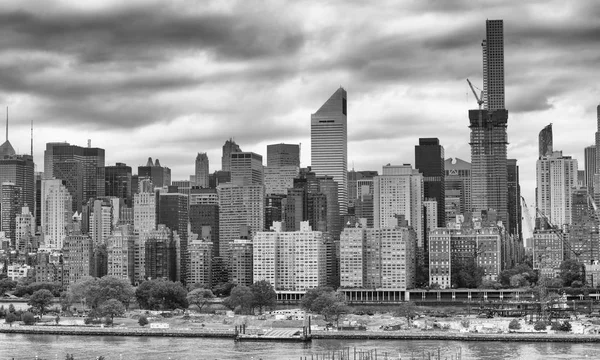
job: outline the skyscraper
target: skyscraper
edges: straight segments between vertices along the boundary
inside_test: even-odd
[[[188,248],[188,225],[189,221],[188,208],[188,196],[183,194],[168,192],[170,193],[161,193],[159,196],[158,219],[158,223],[166,225],[171,231],[176,231],[180,240],[180,248],[181,260],[177,267],[180,271],[180,279],[177,279],[185,284],[187,280],[189,255],[187,250]]]
[[[445,171],[444,148],[439,143],[439,139],[435,138],[419,138],[419,145],[415,145],[415,168],[419,170],[423,175],[424,191],[424,198],[429,199],[435,199],[437,203],[437,227],[445,227]]]
[[[522,220],[521,197],[519,179],[519,169],[516,159],[507,159],[507,177],[508,199],[508,207],[509,225],[508,230],[509,234],[517,236],[515,237],[522,242],[523,239],[522,234]]]
[[[507,201],[507,128],[508,112],[505,108],[504,75],[503,24],[503,20],[486,20],[486,39],[482,42],[483,52],[483,67],[484,99],[485,109],[469,110],[469,117],[471,133],[470,137],[472,170],[472,207],[477,211],[496,210],[499,219],[508,226]]]
[[[505,109],[504,63],[504,48],[503,25],[503,20],[486,20],[486,39],[482,41],[483,61],[483,73],[484,99],[485,109],[491,112],[500,109]]]
[[[241,152],[242,150],[239,146],[233,139],[228,139],[223,146],[222,151],[222,165],[221,170],[229,172],[230,170],[231,153]]]
[[[146,166],[138,166],[138,179],[146,178],[151,179],[154,188],[162,188],[171,185],[171,169],[167,167],[162,167],[158,159],[157,158],[153,164],[151,156],[149,157]]]
[[[472,210],[471,194],[472,190],[471,183],[471,164],[459,158],[451,158],[445,160],[445,201],[446,221],[456,220],[456,216]]]
[[[539,136],[539,158],[546,156],[551,156],[553,151],[553,139],[552,124],[549,124],[540,131]]]
[[[594,175],[596,172],[596,145],[592,145],[584,148],[584,164],[586,183],[587,188],[589,194],[594,194]]]
[[[595,135],[596,159],[595,174],[593,181],[593,196],[597,206],[600,205],[600,104],[597,107],[597,131]]]
[[[267,167],[274,167],[293,166],[300,167],[300,146],[296,144],[286,144],[283,143],[279,144],[275,144],[267,145]]]
[[[10,182],[5,182],[1,184],[1,229],[10,240],[12,248],[16,247],[16,239],[15,235],[16,229],[16,218],[17,214],[21,213],[21,209],[23,206],[22,199],[21,188]]]
[[[244,186],[242,185],[264,184],[264,177],[262,159],[261,155],[251,152],[237,152],[231,154],[230,166],[231,178],[231,182],[235,185]]]
[[[73,214],[71,210],[72,199],[68,190],[61,179],[50,179],[48,180],[42,180],[41,184],[42,212],[41,210],[42,219],[41,223],[44,240],[44,248],[54,250],[60,250],[63,246],[63,242],[67,234],[66,229],[71,220]]]
[[[340,207],[340,212],[342,215],[347,213],[347,161],[347,93],[343,88],[339,88],[315,113],[311,115],[311,167],[313,172],[318,176],[331,176],[338,184],[338,200]]]
[[[195,162],[195,185],[204,188],[209,188],[209,160],[206,153],[198,153]]]
[[[577,160],[573,159],[569,156],[563,156],[561,151],[554,151],[551,156],[545,156],[537,160],[537,192],[536,197],[537,203],[537,207],[550,221],[553,224],[560,227],[566,224],[571,224],[572,191],[577,186]]]

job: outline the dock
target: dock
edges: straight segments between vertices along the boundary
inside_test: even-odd
[[[263,334],[254,334],[238,333],[235,338],[235,341],[248,341],[261,342],[265,341],[286,342],[310,342],[312,338],[311,334],[308,334],[305,329],[273,329],[268,331]]]

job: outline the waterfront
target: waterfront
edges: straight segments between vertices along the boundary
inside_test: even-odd
[[[98,356],[105,356],[107,360],[116,359],[138,360],[167,359],[177,360],[192,359],[249,359],[280,360],[295,359],[349,347],[363,350],[376,349],[380,355],[386,351],[392,359],[408,359],[413,355],[441,348],[442,354],[454,354],[456,349],[461,349],[463,359],[595,359],[600,351],[600,344],[578,343],[478,342],[404,340],[314,340],[311,344],[291,343],[237,343],[230,339],[141,337],[40,335],[22,334],[0,334],[0,349],[1,359],[32,359],[36,356],[47,359],[64,359],[66,353],[74,354],[76,360],[85,359],[94,359]]]

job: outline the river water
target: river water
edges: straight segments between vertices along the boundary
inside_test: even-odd
[[[94,359],[99,356],[103,356],[107,359],[142,360],[165,359],[179,360],[188,359],[251,359],[276,360],[299,359],[348,347],[353,357],[355,347],[357,351],[365,351],[377,349],[378,359],[384,359],[383,354],[387,352],[389,359],[409,359],[413,357],[417,359],[429,359],[424,353],[441,351],[441,358],[453,359],[460,350],[463,359],[527,359],[600,359],[600,344],[554,343],[464,342],[450,341],[360,340],[313,340],[312,344],[288,343],[253,343],[249,342],[237,343],[230,339],[135,337],[93,336],[33,335],[21,334],[0,334],[0,359],[43,359],[64,359],[67,353],[74,354],[75,360]]]

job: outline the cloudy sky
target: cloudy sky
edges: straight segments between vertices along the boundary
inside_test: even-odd
[[[522,1],[418,0],[370,2],[343,0],[321,1],[125,1],[119,0],[26,2],[19,0],[2,0],[0,12],[0,104],[10,106],[10,141],[18,152],[29,152],[29,122],[35,122],[35,159],[41,171],[45,142],[64,141],[83,146],[91,139],[92,145],[105,148],[107,165],[120,161],[137,168],[151,155],[173,170],[173,179],[186,179],[192,172],[196,152],[208,152],[212,171],[220,169],[221,145],[232,136],[242,149],[266,155],[266,144],[282,142],[302,143],[302,165],[310,165],[310,116],[341,84],[348,92],[349,168],[381,170],[382,164],[414,163],[414,147],[420,137],[439,137],[447,156],[470,160],[467,110],[477,106],[465,78],[482,87],[481,45],[487,19],[505,19],[506,106],[509,110],[509,157],[519,159],[523,191],[531,204],[534,200],[537,134],[547,123],[554,123],[555,148],[579,159],[583,170],[583,148],[593,143],[596,126],[596,107],[600,101],[600,2],[590,1]]]

